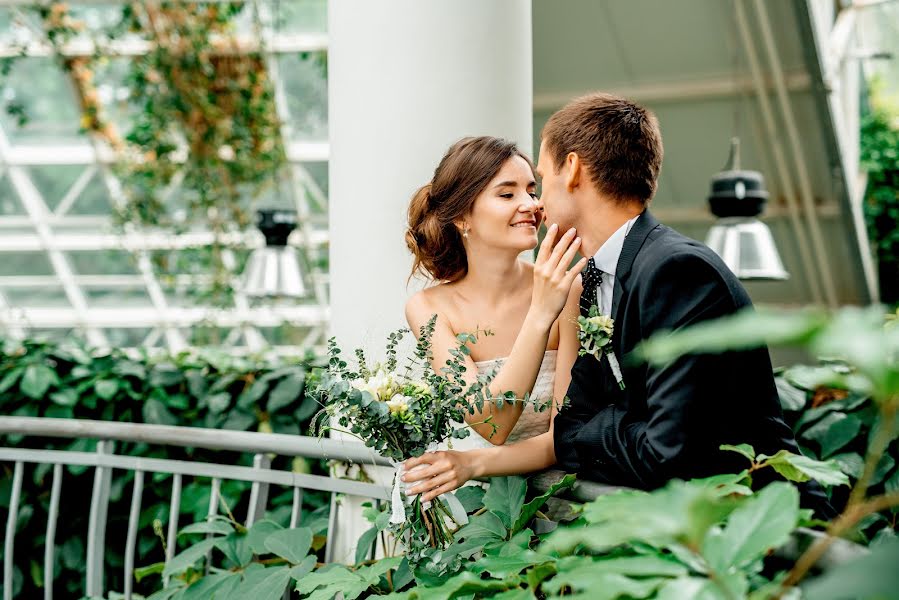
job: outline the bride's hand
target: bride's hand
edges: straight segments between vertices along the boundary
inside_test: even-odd
[[[549,327],[558,317],[564,307],[574,280],[586,264],[587,259],[583,258],[569,270],[568,268],[581,244],[581,238],[576,236],[576,229],[570,228],[557,242],[558,226],[554,223],[548,230],[542,243],[534,264],[534,281],[531,305],[532,316],[541,319],[543,325]]]
[[[430,501],[438,496],[452,491],[460,487],[475,476],[473,460],[473,454],[469,451],[462,451],[447,450],[426,453],[419,457],[412,458],[405,461],[404,466],[405,473],[401,480],[405,482],[418,482],[406,491],[407,496],[423,494],[421,501]],[[426,465],[413,472],[409,471],[418,465]]]

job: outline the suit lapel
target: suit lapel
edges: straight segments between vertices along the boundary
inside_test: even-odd
[[[625,238],[621,253],[616,268],[616,272],[611,310],[611,314],[617,324],[619,321],[619,311],[621,299],[626,289],[629,276],[635,259],[650,233],[659,226],[659,222],[655,219],[647,209],[638,217],[630,231]]]

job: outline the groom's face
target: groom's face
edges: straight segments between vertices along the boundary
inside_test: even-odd
[[[575,218],[575,204],[566,187],[567,176],[564,165],[561,169],[555,164],[550,152],[546,149],[546,142],[542,141],[540,149],[536,171],[538,178],[542,181],[540,201],[543,207],[546,225],[557,224],[560,231],[565,231],[574,226]]]

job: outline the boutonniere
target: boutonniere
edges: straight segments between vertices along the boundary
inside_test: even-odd
[[[583,316],[578,316],[578,339],[580,343],[579,356],[583,356],[589,354],[595,357],[600,363],[604,355],[608,362],[620,389],[624,390],[625,386],[619,362],[610,346],[614,329],[614,321],[609,315],[600,315],[596,305],[591,305],[587,318]]]

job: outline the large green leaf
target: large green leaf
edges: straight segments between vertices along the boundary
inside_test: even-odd
[[[539,554],[530,550],[519,551],[514,554],[501,556],[485,556],[468,566],[468,570],[477,573],[485,572],[496,578],[500,579],[520,573],[524,569],[549,562],[554,562],[556,559],[547,555]]]
[[[796,528],[799,517],[799,495],[797,490],[792,484],[784,482],[773,482],[755,495],[749,498],[729,516],[726,526],[722,529],[714,529],[709,532],[703,544],[702,553],[713,570],[717,573],[725,573],[734,568],[739,568],[765,555],[768,550],[786,542],[791,532]]]
[[[756,456],[755,450],[751,445],[743,443],[745,444],[732,445],[726,444],[721,445],[718,449],[725,451],[732,451],[740,454],[747,458],[750,461],[754,461]]]
[[[280,524],[267,519],[262,520],[255,522],[247,532],[247,541],[253,553],[257,555],[265,554],[271,551],[266,547],[266,542],[270,536],[276,532],[285,530]]]
[[[862,475],[864,468],[864,459],[857,453],[841,453],[830,458],[838,465],[842,472],[856,479],[857,479]]]
[[[281,598],[291,580],[290,568],[286,566],[281,566],[266,569],[268,572],[263,579],[250,588],[243,597],[247,599],[256,600],[277,600]]]
[[[649,597],[662,585],[666,583],[667,579],[658,577],[635,579],[619,573],[597,570],[588,565],[567,571],[560,571],[555,577],[542,583],[542,589],[546,592],[557,594],[564,588],[568,588],[576,592],[589,592],[589,597],[596,600],[613,600],[619,598],[633,598],[640,599]]]
[[[341,566],[330,566],[306,575],[297,581],[295,590],[301,594],[308,595],[305,600],[332,600],[337,593],[342,593],[345,600],[353,600],[367,590],[370,585],[369,581]]]
[[[759,462],[769,465],[786,478],[795,482],[802,482],[813,479],[824,485],[849,485],[849,479],[834,460],[818,461],[802,455],[794,454],[786,450],[780,450],[774,456],[759,455],[757,458]]]
[[[835,567],[822,576],[808,582],[802,586],[805,598],[817,600],[844,600],[849,598],[865,600],[898,599],[899,593],[899,540],[893,539],[874,547],[869,554]]]
[[[101,379],[94,382],[94,390],[98,397],[104,400],[110,400],[115,396],[119,389],[120,383],[118,379]]]
[[[240,582],[240,573],[225,572],[208,575],[202,578],[185,589],[183,594],[178,600],[208,600],[212,598],[222,598],[226,592],[226,588],[231,588]]]
[[[3,393],[13,386],[17,382],[24,371],[24,368],[20,367],[15,367],[6,374],[0,382],[0,393]]]
[[[576,476],[568,474],[563,477],[563,478],[549,487],[545,493],[533,499],[522,507],[519,516],[515,518],[511,528],[513,534],[522,530],[543,506],[549,498],[553,496],[562,490],[571,488],[574,484],[576,480]]]
[[[265,547],[271,552],[285,559],[294,564],[302,562],[308,553],[311,546],[313,535],[311,530],[304,527],[282,530],[270,534],[265,540]]]
[[[22,393],[31,398],[36,400],[42,398],[51,384],[59,382],[57,375],[53,370],[42,364],[31,364],[26,367],[20,383],[20,389]]]
[[[284,407],[288,406],[300,398],[304,387],[304,378],[302,373],[295,375],[289,375],[279,382],[272,390],[269,394],[267,406],[267,412],[273,413]]]
[[[162,573],[166,577],[183,572],[205,556],[208,551],[218,546],[224,538],[216,537],[200,541],[190,546],[180,553],[173,557]]]
[[[710,527],[724,518],[739,504],[736,500],[721,496],[712,488],[702,483],[672,481],[666,487],[651,493],[629,490],[603,496],[584,506],[584,517],[591,525],[581,528],[560,528],[550,534],[540,548],[542,552],[556,551],[566,553],[581,545],[593,551],[602,551],[629,542],[643,542],[653,544],[666,544],[683,540],[698,546]]]
[[[856,415],[848,415],[842,412],[832,412],[803,432],[803,437],[817,441],[821,448],[821,457],[826,458],[852,441],[862,428],[862,421]]]
[[[390,599],[419,600],[447,600],[451,598],[484,597],[490,592],[507,590],[516,586],[507,582],[481,578],[475,574],[466,571],[450,578],[441,585],[427,588],[422,586],[416,587],[404,593],[391,595]]]
[[[454,494],[468,514],[474,512],[483,506],[483,499],[486,493],[484,489],[477,485],[466,485],[455,491]]]
[[[377,538],[379,531],[378,527],[371,527],[360,536],[357,542],[354,559],[357,564],[365,561],[368,557]]]
[[[518,476],[509,476],[505,477],[492,477],[483,501],[485,508],[499,516],[506,528],[510,528],[520,514],[524,502],[527,486],[525,479]]]
[[[824,313],[808,311],[798,312],[779,312],[760,310],[744,310],[734,315],[698,324],[675,332],[665,332],[654,335],[638,346],[635,355],[657,364],[669,363],[682,355],[699,352],[710,352],[715,353],[757,347],[765,344],[772,345],[794,344],[808,342],[826,326],[827,318]]]
[[[144,421],[149,424],[170,425],[177,425],[178,421],[175,417],[165,406],[161,401],[155,398],[148,398],[144,404],[142,411]]]

